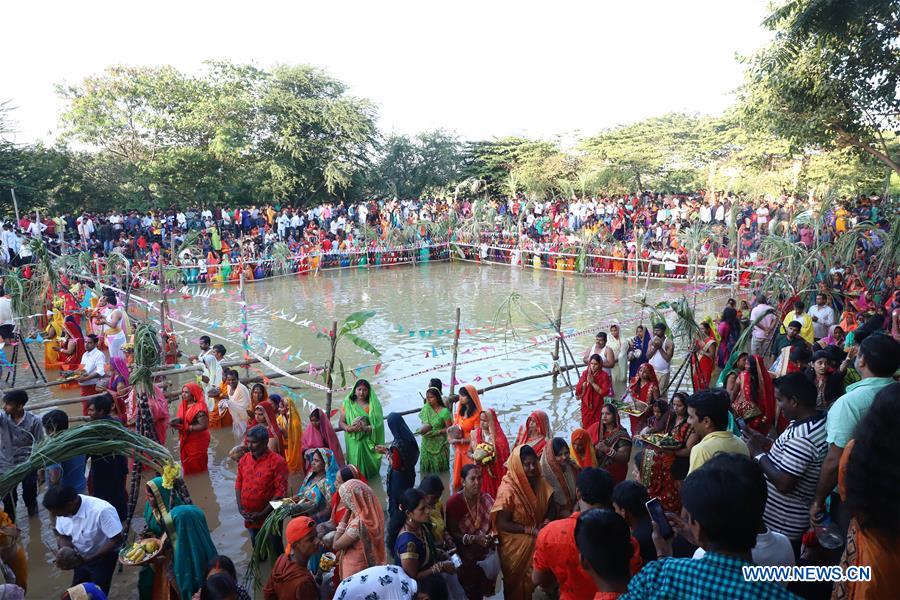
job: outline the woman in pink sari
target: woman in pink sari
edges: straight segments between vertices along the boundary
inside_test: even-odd
[[[310,422],[308,427],[304,428],[302,439],[302,445],[304,453],[308,450],[320,448],[327,448],[331,450],[340,469],[345,465],[345,458],[340,444],[331,423],[325,416],[323,411],[316,407],[310,414]],[[306,465],[307,471],[310,465]]]

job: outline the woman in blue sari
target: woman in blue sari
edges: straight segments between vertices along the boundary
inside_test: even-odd
[[[166,549],[139,572],[138,589],[141,600],[167,599],[171,597],[190,598],[204,583],[208,562],[218,554],[212,541],[203,510],[193,505],[185,504],[183,500],[164,487],[162,476],[147,482],[147,502],[144,513],[146,525],[145,537],[161,537],[164,532],[167,536]],[[171,592],[177,591],[177,596]]]
[[[378,445],[377,449],[389,457],[389,467],[386,482],[388,497],[388,513],[391,518],[399,509],[400,499],[404,491],[415,486],[416,467],[419,457],[419,447],[412,432],[401,415],[397,413],[390,413],[386,419],[389,428],[394,438],[392,444],[388,447]]]
[[[647,354],[651,337],[647,328],[642,325],[638,325],[635,336],[632,340],[628,349],[629,371],[629,381],[635,377],[640,367],[648,361]]]
[[[331,510],[331,499],[336,490],[335,482],[338,471],[338,465],[331,450],[326,448],[308,449],[305,454],[305,461],[309,466],[309,470],[297,494],[294,498],[295,506],[291,511],[291,516],[306,515],[319,522],[323,522],[329,518]]]

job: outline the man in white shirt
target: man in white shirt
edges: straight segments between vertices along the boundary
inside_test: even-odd
[[[26,231],[28,235],[34,238],[38,238],[41,237],[42,233],[46,230],[47,226],[37,220],[37,215],[35,215],[35,220],[31,221]]]
[[[11,364],[15,331],[11,297],[0,284],[0,342],[3,346],[3,355],[1,358],[3,363],[0,367],[0,382],[4,376],[8,377],[11,372]]]
[[[288,215],[287,209],[283,209],[282,214],[278,217],[277,222],[277,230],[279,239],[284,240],[286,237],[288,228],[289,228],[291,219]]]
[[[835,320],[834,309],[826,304],[827,298],[822,292],[816,295],[816,304],[810,308],[808,312],[812,319],[813,323],[814,339],[818,340],[828,335],[830,327],[834,324]]]
[[[58,548],[55,561],[56,566],[63,570],[73,570],[72,587],[87,582],[94,583],[108,595],[117,560],[117,552],[123,541],[123,529],[115,508],[104,500],[90,496],[77,494],[71,486],[63,485],[50,488],[44,495],[43,505],[56,520],[55,526]]]
[[[104,353],[97,348],[98,338],[95,334],[88,334],[84,339],[86,351],[82,356],[81,364],[83,369],[82,373],[77,380],[81,387],[81,396],[91,396],[97,393],[96,385],[106,373],[106,359]],[[83,414],[87,416],[88,405],[88,401],[82,401],[83,407]]]

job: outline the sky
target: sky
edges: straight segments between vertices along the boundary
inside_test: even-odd
[[[53,141],[63,106],[53,87],[58,83],[72,84],[113,64],[144,65],[170,64],[187,72],[199,72],[204,60],[224,58],[264,66],[301,62],[321,68],[348,85],[352,94],[370,99],[378,108],[380,130],[386,133],[411,134],[440,127],[467,139],[487,139],[509,135],[569,139],[672,111],[718,114],[733,102],[733,92],[744,76],[737,54],[747,55],[766,43],[769,35],[760,24],[766,13],[767,0],[632,0],[628,3],[599,0],[536,2],[499,0],[274,2],[269,0],[217,1],[196,0],[137,2],[28,0],[5,5],[0,64],[0,99],[17,108],[12,113],[15,142]]]

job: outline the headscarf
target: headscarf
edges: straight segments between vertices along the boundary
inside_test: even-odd
[[[496,464],[500,465],[504,473],[506,463],[510,455],[510,448],[508,440],[500,424],[495,410],[491,408],[484,409],[490,416],[489,426],[495,452],[495,459]]]
[[[331,505],[331,521],[334,523],[340,523],[346,511],[346,507],[341,501],[339,491],[336,490],[332,496]],[[367,484],[367,479],[362,475],[358,467],[352,464],[348,464],[338,470],[340,474],[344,469],[348,469],[352,472],[352,476],[342,481],[342,484],[353,479],[358,479]]]
[[[384,514],[381,504],[370,487],[358,478],[343,483],[338,490],[342,501],[350,512],[358,518],[362,527],[360,531],[360,540],[364,545],[364,552],[370,566],[386,564],[386,550],[384,540],[385,531],[384,522]],[[362,528],[366,531],[364,536]]]
[[[68,588],[66,591],[70,600],[108,600],[107,595],[95,583],[84,583]],[[1,598],[12,600],[17,600],[17,596],[4,596]],[[25,598],[23,590],[21,598]]]
[[[250,393],[250,404],[249,411],[252,412],[255,410],[256,406],[263,402],[269,401],[269,395],[268,390],[266,386],[260,383],[256,383],[249,389]],[[253,391],[259,387],[262,391],[262,399],[258,401],[254,401],[253,396]],[[253,425],[248,422],[248,427]],[[250,421],[255,420],[251,416]]]
[[[637,336],[630,341],[629,349],[636,348],[640,349],[641,353],[640,357],[630,361],[629,366],[629,377],[634,377],[639,367],[647,362],[647,356],[649,345],[651,340],[651,336],[648,329],[645,325],[643,328],[643,338],[638,340],[636,345],[635,340]]]
[[[317,448],[315,449],[308,449],[304,454],[305,460],[309,470],[304,480],[304,485],[306,485],[313,475],[311,468],[312,459],[317,454],[321,457],[325,465],[325,479],[327,491],[322,490],[326,500],[336,491],[336,479],[339,469],[332,451],[326,448]]]
[[[519,446],[526,443],[531,446],[540,458],[546,445],[552,438],[552,433],[550,429],[549,419],[546,413],[540,409],[532,412],[525,422],[520,428],[516,439],[515,446]],[[538,437],[530,439],[528,437],[528,424],[532,422],[536,424]]]
[[[538,498],[527,478],[520,455],[522,446],[518,444],[513,449],[507,464],[507,471],[502,480],[500,487],[506,487],[512,497],[515,504],[519,506],[528,517],[528,522],[539,523],[544,519],[544,514],[537,514]],[[494,505],[496,510],[492,509],[492,513],[500,509],[501,503],[497,501]]]
[[[398,449],[404,469],[410,469],[414,470],[419,458],[419,447],[412,432],[401,415],[395,412],[391,412],[386,418],[389,428],[394,438],[393,443]]]
[[[127,386],[129,385],[130,371],[124,358],[118,356],[110,357],[110,365],[114,372],[111,377],[110,386],[114,382],[122,382]]]
[[[573,431],[571,435],[570,453],[572,457],[582,468],[593,467],[597,467],[598,464],[595,450],[589,434],[585,429],[580,428]],[[578,455],[575,448],[575,444],[576,440],[580,440],[584,446],[585,450],[582,455]]]
[[[655,384],[660,394],[663,392],[659,388],[659,382],[653,366],[649,363],[644,363],[638,368],[637,372],[629,384],[629,388],[632,398],[643,402],[647,402],[647,393]],[[640,376],[642,371],[649,375],[649,382],[643,385]]]
[[[189,406],[187,400],[182,399],[177,412],[177,417],[182,419],[180,437],[183,443],[189,433],[188,427],[196,416],[200,413],[207,413],[207,408],[202,389],[197,383],[189,382],[184,385],[182,389],[187,388],[195,402]]]
[[[278,439],[283,453],[284,447],[284,435],[277,423],[277,415],[274,406],[270,400],[266,399],[258,403],[256,406],[263,409],[266,416],[267,423],[266,427],[270,438]]]
[[[464,386],[470,400],[475,405],[475,410],[467,418],[461,414],[462,402],[457,402],[454,413],[454,423],[462,429],[464,438],[468,436],[474,428],[478,425],[482,409],[479,395],[476,389],[473,385],[469,384]]]
[[[287,421],[287,429],[286,436],[287,445],[285,456],[289,468],[289,472],[297,472],[304,469],[303,446],[302,440],[304,435],[300,413],[292,399],[288,398],[281,401],[287,403],[289,412],[289,417]]]
[[[330,421],[321,409],[316,408],[311,411],[311,415],[318,413],[319,419],[319,423],[318,427],[309,426],[304,429],[302,436],[302,445],[303,449],[326,447],[330,449],[334,454],[335,459],[340,467],[345,466],[345,459],[342,449],[332,425]]]
[[[67,362],[71,362],[75,364],[80,363],[82,357],[85,352],[84,335],[80,327],[73,316],[67,316],[64,321],[64,327],[69,337],[75,341],[76,345],[74,354],[70,356]]]
[[[718,329],[712,317],[708,315],[702,320],[701,324],[706,323],[709,327],[709,328],[713,333],[713,337],[718,345],[721,341],[721,337],[718,332]]]
[[[284,536],[285,540],[285,555],[290,556],[292,547],[296,543],[308,537],[316,535],[316,523],[312,518],[305,516],[298,516],[291,519],[286,528]]]

